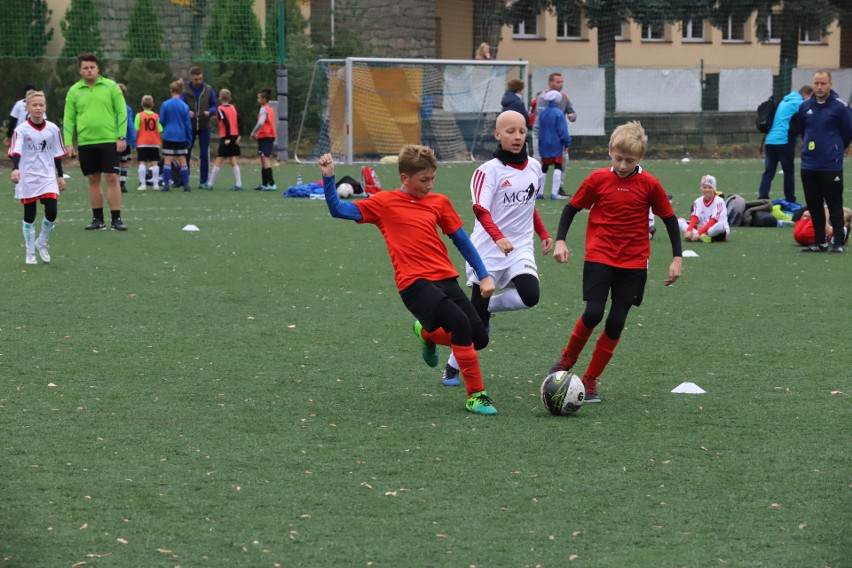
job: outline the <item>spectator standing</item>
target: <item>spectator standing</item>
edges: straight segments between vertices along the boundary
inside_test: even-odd
[[[99,75],[99,61],[95,54],[86,52],[77,56],[81,79],[70,87],[66,96],[63,125],[63,134],[66,153],[70,158],[77,154],[74,147],[74,135],[79,149],[79,161],[82,172],[87,178],[89,195],[93,218],[85,230],[105,230],[103,205],[104,199],[101,188],[101,177],[105,177],[107,198],[111,213],[111,230],[127,231],[121,217],[121,194],[119,182],[119,157],[126,149],[127,113],[126,102],[116,82]]]
[[[795,203],[795,183],[794,160],[795,147],[798,134],[795,118],[799,107],[805,98],[809,98],[813,91],[810,85],[804,85],[797,91],[792,92],[785,96],[777,108],[772,124],[765,141],[765,167],[759,187],[758,194],[758,199],[769,199],[770,188],[780,161],[784,178],[783,187],[785,200],[791,203]]]
[[[482,42],[476,50],[475,57],[476,60],[491,60],[492,58],[490,51],[490,46],[487,42]]]
[[[517,79],[510,79],[507,84],[507,89],[502,97],[501,104],[503,112],[510,110],[516,111],[522,115],[524,119],[525,126],[529,129],[530,123],[530,118],[523,99],[523,91],[525,87],[524,81]]]
[[[561,95],[561,99],[558,103],[558,107],[563,111],[570,123],[576,121],[576,113],[568,95],[562,92],[564,85],[564,80],[561,73],[556,72],[550,74],[548,78],[548,89],[541,92],[531,105],[530,116],[532,125],[533,139],[533,150],[536,157],[540,156],[538,148],[538,135],[539,123],[537,119],[538,113],[547,107],[547,104],[542,97],[549,91],[558,91]],[[566,150],[563,162],[563,171],[567,170],[569,155]],[[557,194],[567,197],[567,194],[560,188]]]
[[[563,171],[563,161],[571,142],[563,111],[558,106],[561,96],[558,91],[552,90],[545,93],[542,99],[546,107],[541,110],[538,121],[539,125],[539,151],[541,156],[542,172],[545,177],[551,164],[554,169],[551,188],[550,198],[555,200],[560,199],[568,199],[567,195],[561,195],[560,191],[562,187]]]
[[[812,83],[813,95],[802,103],[798,111],[797,120],[803,143],[801,154],[801,178],[807,206],[813,221],[815,236],[814,244],[803,248],[801,252],[843,252],[843,162],[845,149],[852,140],[852,110],[840,100],[837,94],[832,88],[831,72],[820,68],[814,75]],[[828,209],[829,220],[834,232],[831,247],[826,243],[824,206]]]
[[[209,167],[209,153],[211,137],[210,130],[210,118],[217,112],[217,102],[215,93],[209,84],[204,83],[204,75],[200,67],[195,66],[190,69],[190,83],[185,85],[181,98],[189,107],[192,129],[192,136],[189,142],[188,154],[187,159],[191,153],[197,138],[199,142],[199,180],[200,188],[207,184]],[[186,165],[189,166],[189,158]]]

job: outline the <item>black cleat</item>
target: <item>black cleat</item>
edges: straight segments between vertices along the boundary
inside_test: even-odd
[[[127,227],[123,223],[121,219],[122,218],[118,218],[113,221],[112,222],[111,226],[111,230],[116,231],[127,231]]]
[[[105,230],[106,226],[103,220],[97,218],[93,218],[91,223],[83,228],[86,230]]]

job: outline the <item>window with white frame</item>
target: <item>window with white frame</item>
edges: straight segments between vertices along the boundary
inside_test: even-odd
[[[779,31],[777,27],[773,30],[773,20],[772,15],[768,15],[766,19],[766,36],[765,43],[780,43],[781,40]]]
[[[578,10],[560,12],[557,17],[557,39],[583,39],[582,11]]]
[[[728,16],[727,22],[723,29],[723,41],[730,42],[745,42],[745,23],[738,21],[731,16]]]
[[[622,22],[620,26],[619,32],[617,34],[614,39],[617,41],[630,41],[630,24],[627,22]]]
[[[814,25],[806,20],[799,28],[799,42],[803,44],[818,44],[822,42],[821,31],[818,25]]]
[[[682,23],[682,40],[685,42],[703,42],[705,38],[704,29],[704,21],[702,20],[697,21],[693,20],[689,20]]]
[[[513,38],[535,38],[539,37],[538,32],[538,22],[539,18],[537,14],[531,15],[523,20],[514,24],[513,27]]]
[[[665,41],[665,25],[662,21],[658,23],[642,24],[642,41]]]

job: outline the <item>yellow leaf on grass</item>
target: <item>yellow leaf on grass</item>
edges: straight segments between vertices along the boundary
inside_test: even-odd
[[[172,550],[157,548],[156,551],[160,553],[167,554],[171,554],[172,552]]]
[[[122,544],[128,544],[128,541],[125,539],[120,537],[116,539],[117,541],[118,542]]]

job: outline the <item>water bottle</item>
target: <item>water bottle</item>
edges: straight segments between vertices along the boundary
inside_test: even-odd
[[[303,184],[303,180],[300,171],[298,174],[297,172],[296,185],[296,186],[300,186]]]

